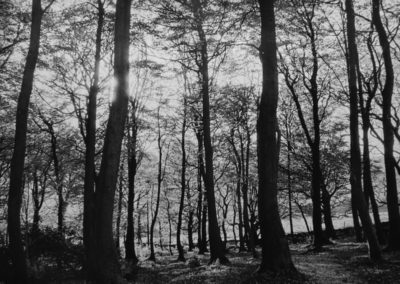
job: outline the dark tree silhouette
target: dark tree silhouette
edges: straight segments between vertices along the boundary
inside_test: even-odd
[[[34,78],[34,74],[39,53],[41,26],[43,14],[53,4],[53,0],[43,9],[41,4],[41,0],[32,0],[32,7],[31,18],[32,20],[30,34],[29,48],[24,69],[21,87],[17,105],[14,147],[10,169],[10,183],[8,201],[8,231],[12,265],[11,278],[12,282],[17,283],[27,283],[27,265],[22,240],[21,232],[20,215],[23,191],[23,175],[25,159],[27,130],[28,113]]]
[[[207,39],[203,27],[202,19],[204,19],[203,8],[202,6],[204,2],[197,0],[191,0],[192,4],[193,14],[195,19],[197,35],[198,35],[200,47],[200,69],[202,102],[203,116],[202,114],[205,158],[205,176],[204,180],[208,210],[208,224],[210,248],[210,264],[218,259],[219,259],[221,264],[229,262],[225,255],[220,234],[217,218],[214,185],[213,152],[211,137],[210,122],[209,76],[208,63],[209,63]]]
[[[115,33],[114,75],[117,81],[117,86],[114,100],[111,106],[104,141],[101,165],[95,193],[95,207],[96,217],[94,221],[94,228],[95,236],[92,240],[95,244],[93,254],[89,259],[94,261],[95,270],[90,270],[89,278],[98,283],[120,283],[122,280],[118,259],[118,255],[116,249],[113,236],[113,218],[114,200],[120,160],[121,147],[126,119],[128,103],[128,97],[129,47],[129,36],[131,0],[118,0],[116,4]]]
[[[257,125],[258,165],[259,189],[258,197],[259,215],[261,234],[262,257],[260,266],[258,272],[263,273],[269,272],[278,273],[285,271],[290,272],[296,271],[292,262],[286,237],[280,220],[277,197],[277,186],[279,146],[277,139],[277,112],[278,90],[278,79],[277,60],[276,55],[277,51],[275,27],[275,22],[274,1],[267,1],[259,0],[261,19],[261,36],[260,55],[263,73],[262,78],[263,78],[262,93],[259,108],[259,113]]]
[[[90,265],[96,261],[89,257],[95,255],[95,249],[93,240],[95,237],[94,233],[95,205],[95,187],[96,171],[95,162],[96,140],[96,124],[97,102],[97,95],[99,91],[99,82],[100,64],[101,52],[102,34],[105,14],[104,7],[104,2],[101,0],[97,0],[97,7],[98,11],[97,20],[97,24],[95,50],[93,80],[89,90],[89,94],[87,106],[86,131],[86,136],[83,137],[86,146],[85,153],[85,164],[84,187],[84,205],[83,228],[83,241],[85,249],[85,269],[91,274],[96,274],[96,268]],[[94,270],[89,272],[92,268]]]
[[[382,92],[382,118],[384,142],[384,160],[386,173],[387,195],[387,203],[389,219],[389,229],[388,248],[394,250],[400,250],[400,218],[397,188],[395,166],[396,162],[393,155],[394,135],[391,119],[392,95],[393,95],[394,77],[393,65],[391,57],[391,52],[389,39],[381,19],[380,12],[382,1],[378,0],[372,0],[372,21],[378,34],[380,44],[382,48],[382,56],[383,56],[386,75],[384,86]]]
[[[350,100],[350,134],[351,138],[350,159],[350,178],[353,202],[359,214],[364,232],[369,244],[370,256],[372,260],[376,261],[381,259],[380,248],[369,214],[367,205],[362,191],[361,168],[361,157],[359,141],[358,118],[358,102],[357,71],[358,54],[356,42],[355,17],[353,4],[353,0],[346,0],[347,27],[348,49],[348,77]]]

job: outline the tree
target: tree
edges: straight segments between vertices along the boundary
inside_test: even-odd
[[[186,134],[187,114],[187,100],[186,95],[184,95],[183,102],[183,118],[181,132],[181,149],[182,153],[181,174],[181,194],[180,199],[178,216],[177,233],[177,241],[178,257],[178,261],[185,261],[184,253],[180,237],[181,237],[182,219],[183,212],[184,206],[185,190],[187,185],[186,182],[186,165],[187,161],[185,138]]]
[[[355,32],[355,15],[352,0],[346,0],[347,26],[348,48],[348,79],[350,99],[350,138],[351,142],[350,149],[350,171],[350,177],[352,196],[355,199],[353,205],[355,205],[360,217],[365,235],[369,244],[370,256],[372,260],[377,261],[381,259],[380,248],[369,214],[367,205],[362,191],[361,168],[361,158],[359,141],[358,104],[357,75],[358,55]]]
[[[89,89],[89,96],[87,105],[86,132],[86,136],[83,135],[86,148],[85,151],[85,164],[84,187],[84,195],[83,234],[83,239],[85,250],[86,263],[85,264],[87,270],[91,270],[91,265],[89,264],[95,261],[89,257],[95,255],[94,251],[95,249],[93,241],[95,237],[94,233],[95,205],[95,187],[96,171],[95,162],[96,140],[96,124],[97,102],[97,95],[99,91],[100,55],[101,57],[102,34],[104,22],[104,17],[105,13],[104,8],[104,1],[100,0],[97,0],[97,5],[98,13],[95,46],[94,68],[92,84]],[[86,271],[90,274],[96,273],[94,271]]]
[[[316,249],[320,249],[324,245],[330,243],[322,229],[321,200],[321,186],[323,182],[323,178],[321,166],[321,140],[323,128],[323,123],[329,114],[330,109],[332,102],[332,94],[329,90],[329,84],[322,86],[319,84],[320,80],[320,71],[322,68],[320,61],[321,56],[319,54],[320,30],[316,23],[319,1],[306,1],[291,1],[288,8],[294,11],[295,15],[293,19],[301,28],[301,34],[306,42],[306,46],[310,48],[307,52],[303,50],[299,52],[298,56],[291,55],[290,59],[292,64],[290,65],[283,63],[282,71],[287,86],[295,103],[300,123],[310,150],[312,161],[311,196],[313,207],[312,219],[313,223],[314,237],[313,243]],[[300,89],[299,81],[303,83],[304,89]],[[279,53],[283,62],[285,58]],[[306,116],[308,108],[310,117]],[[308,119],[312,122],[307,124]],[[286,50],[290,49],[287,45]],[[294,72],[290,71],[294,68]],[[292,50],[295,52],[296,48]]]
[[[11,278],[14,283],[27,283],[27,267],[21,234],[20,214],[23,190],[23,175],[26,146],[27,126],[28,115],[30,99],[32,91],[35,70],[39,52],[41,24],[43,15],[55,0],[53,0],[43,9],[40,0],[32,0],[32,20],[30,37],[28,54],[26,60],[18,102],[17,108],[14,147],[14,150],[11,162],[9,195],[8,204],[8,230],[10,243],[12,266]]]
[[[121,283],[121,273],[113,236],[113,218],[114,200],[120,160],[121,148],[127,112],[128,100],[129,49],[129,39],[131,0],[117,0],[115,24],[114,72],[117,83],[114,100],[111,105],[109,115],[104,141],[104,145],[102,154],[102,158],[95,196],[95,206],[96,218],[94,222],[94,231],[96,237],[92,239],[95,250],[91,252],[89,259],[95,261],[91,265],[89,272],[89,278],[100,283]]]
[[[133,213],[134,209],[135,187],[135,179],[138,167],[140,163],[140,158],[137,154],[137,145],[139,122],[138,123],[139,102],[135,99],[130,99],[131,111],[128,117],[128,140],[127,144],[128,150],[128,192],[127,225],[125,248],[126,253],[125,258],[135,263],[138,261],[135,250],[134,239],[134,222]]]
[[[166,141],[161,132],[160,113],[160,107],[158,107],[157,112],[158,135],[157,138],[158,157],[158,161],[157,186],[157,192],[155,208],[154,214],[151,221],[150,230],[150,237],[149,241],[150,245],[150,253],[149,260],[155,261],[154,240],[154,228],[157,220],[160,204],[161,187],[164,179],[165,178],[166,162],[168,158],[168,154],[167,154],[163,164],[163,150]]]
[[[386,174],[387,196],[387,204],[389,216],[389,228],[388,249],[395,250],[400,250],[400,218],[395,168],[395,160],[393,155],[394,135],[391,119],[392,119],[391,113],[394,79],[393,62],[392,64],[390,44],[386,31],[382,23],[380,12],[382,1],[378,0],[372,0],[372,21],[376,29],[382,50],[386,75],[384,86],[382,92],[382,118],[384,142],[384,159]]]
[[[220,234],[217,218],[215,197],[214,188],[214,182],[213,151],[211,138],[210,121],[209,84],[210,84],[208,64],[209,63],[207,41],[206,35],[203,28],[204,13],[203,8],[204,3],[199,0],[191,0],[196,29],[199,42],[200,54],[200,78],[202,101],[202,117],[204,141],[205,159],[205,179],[204,181],[206,193],[208,209],[208,224],[210,247],[210,259],[209,264],[219,259],[221,263],[225,263],[229,262],[225,255]]]
[[[261,17],[261,36],[260,55],[263,73],[262,78],[262,89],[257,126],[258,166],[259,187],[258,200],[261,235],[262,257],[260,266],[258,270],[259,273],[271,272],[275,273],[295,271],[291,258],[287,241],[280,220],[277,197],[278,155],[278,146],[276,137],[277,131],[277,116],[276,112],[278,97],[278,89],[277,50],[275,28],[275,22],[274,1],[268,1],[259,0],[260,13]]]
[[[357,72],[359,80],[363,83],[363,89],[361,83],[359,83],[360,102],[360,108],[362,121],[363,137],[363,187],[368,208],[370,202],[373,213],[375,227],[378,239],[381,244],[385,243],[385,238],[380,219],[379,210],[374,191],[372,181],[371,168],[370,147],[369,132],[371,128],[371,116],[372,104],[377,92],[379,86],[378,79],[381,67],[379,63],[378,67],[375,55],[375,51],[373,45],[373,30],[371,29],[366,40],[368,51],[372,65],[372,69],[368,76],[364,73],[362,75],[359,65]],[[363,90],[365,90],[366,98],[365,97]]]

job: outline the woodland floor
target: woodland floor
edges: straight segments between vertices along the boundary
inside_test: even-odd
[[[295,266],[302,275],[294,279],[283,275],[272,278],[261,278],[254,273],[259,263],[259,259],[254,259],[250,253],[238,253],[235,248],[231,248],[228,257],[231,263],[227,266],[221,265],[207,265],[208,255],[200,255],[190,252],[185,256],[189,259],[185,262],[176,262],[176,255],[170,256],[166,251],[161,255],[159,254],[156,262],[144,260],[139,262],[133,283],[256,283],[321,283],[325,284],[332,283],[400,283],[400,252],[393,253],[383,252],[384,260],[379,263],[372,263],[369,259],[367,245],[363,243],[355,243],[352,238],[342,236],[337,239],[334,244],[327,246],[321,251],[317,252],[311,251],[306,243],[291,244],[290,248]],[[67,274],[62,275],[53,275],[40,283],[85,283],[76,279],[77,275]],[[195,258],[198,259],[200,265],[196,267],[190,267],[189,262]]]

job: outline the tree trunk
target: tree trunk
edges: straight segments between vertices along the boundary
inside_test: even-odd
[[[169,249],[170,255],[173,255],[172,248],[172,220],[170,212],[170,203],[166,195],[167,205],[167,215],[168,219],[169,233]]]
[[[366,203],[369,208],[369,199],[371,202],[371,206],[373,214],[375,226],[376,231],[379,243],[383,244],[386,242],[379,214],[379,210],[375,196],[372,183],[371,170],[370,152],[369,145],[369,140],[368,135],[370,122],[369,119],[369,113],[367,119],[363,114],[363,181],[365,197]]]
[[[322,197],[323,209],[324,219],[326,234],[329,237],[335,239],[336,235],[332,220],[331,205],[331,197],[327,189],[325,184],[323,182],[322,188],[323,192],[322,193]]]
[[[387,196],[387,203],[389,219],[389,228],[388,249],[393,250],[400,250],[400,218],[397,187],[395,168],[396,162],[393,155],[394,135],[391,120],[391,113],[394,78],[393,64],[392,63],[390,45],[386,31],[382,23],[380,15],[380,6],[383,1],[377,0],[372,0],[372,17],[373,23],[376,28],[378,35],[380,44],[382,48],[382,53],[386,74],[384,86],[382,93],[382,118],[384,142],[384,159],[386,174]]]
[[[290,153],[291,149],[291,144],[289,134],[289,126],[286,122],[286,128],[287,148],[287,177],[288,193],[289,213],[290,233],[290,234],[293,239],[294,234],[293,227],[293,222],[292,203],[292,192],[291,173],[291,157]]]
[[[197,213],[198,225],[198,244],[199,254],[203,254],[207,251],[206,239],[204,239],[205,232],[204,219],[203,209],[205,205],[203,202],[204,196],[202,186],[202,177],[204,180],[204,174],[203,151],[203,140],[202,135],[201,124],[202,123],[198,122],[195,129],[196,138],[198,143],[197,156],[197,167],[198,165],[197,174],[198,198],[198,209]],[[199,120],[199,116],[195,116],[194,120],[197,121]]]
[[[96,214],[95,225],[95,234],[96,238],[92,240],[96,244],[95,249],[95,255],[89,259],[95,259],[95,266],[97,271],[91,271],[90,278],[99,283],[118,283],[122,282],[121,271],[119,266],[118,257],[114,243],[113,236],[113,218],[114,200],[120,160],[121,147],[126,119],[128,102],[129,47],[129,36],[131,0],[117,0],[116,7],[115,30],[115,43],[114,72],[117,83],[115,98],[110,108],[109,115],[104,141],[103,152],[95,198],[95,210]]]
[[[238,214],[238,218],[239,240],[239,252],[244,251],[245,249],[244,245],[243,226],[243,219],[241,199],[240,182],[240,175],[241,176],[239,172],[237,172],[238,176],[237,187],[236,191],[237,197]]]
[[[234,203],[233,205],[233,217],[232,226],[232,230],[234,241],[235,247],[237,247],[237,239],[235,227],[236,227],[236,214],[237,216],[236,207]],[[235,204],[235,199],[234,202]]]
[[[204,19],[203,10],[200,0],[192,0],[194,18],[196,19],[196,27],[199,39],[201,57],[200,66],[201,64],[200,72],[201,90],[203,106],[203,114],[202,118],[203,124],[205,159],[205,185],[209,218],[208,223],[210,247],[210,259],[209,263],[212,263],[219,259],[221,263],[227,263],[229,262],[225,255],[222,244],[217,218],[215,199],[214,186],[213,159],[213,151],[211,138],[210,121],[209,83],[208,64],[209,62],[207,41],[203,26],[202,20]]]
[[[191,203],[190,188],[188,187],[187,193],[187,197],[189,209],[187,226],[188,234],[188,251],[193,251],[193,250],[195,247],[193,240],[193,229],[194,211]]]
[[[372,260],[376,261],[381,259],[380,247],[370,218],[367,205],[362,192],[361,169],[361,161],[359,140],[358,119],[358,100],[357,79],[356,68],[358,60],[358,53],[356,43],[355,17],[354,13],[353,2],[352,0],[346,0],[347,27],[348,45],[348,79],[350,98],[350,138],[351,142],[350,155],[351,153],[350,162],[351,167],[350,172],[350,180],[352,189],[352,197],[354,197],[357,208],[363,227],[364,232],[369,244],[369,252]]]
[[[161,185],[163,177],[162,172],[162,146],[161,139],[162,141],[159,119],[160,119],[159,114],[159,108],[158,110],[158,139],[157,141],[158,145],[159,159],[158,166],[157,187],[157,193],[155,211],[152,220],[150,228],[150,253],[149,260],[155,261],[154,242],[154,229],[157,219],[159,209],[160,199],[161,189]]]
[[[139,261],[136,255],[134,240],[135,239],[134,232],[134,219],[133,215],[134,211],[135,185],[135,179],[137,171],[137,159],[136,155],[137,133],[138,129],[135,114],[135,102],[131,102],[132,109],[128,126],[128,167],[128,187],[127,222],[127,228],[125,248],[125,259],[135,264]]]
[[[123,173],[124,171],[123,162],[122,160],[120,167],[119,185],[118,190],[118,198],[117,211],[116,230],[116,246],[119,256],[120,254],[120,235],[121,237],[120,231],[121,223],[122,207],[123,187]]]
[[[177,241],[178,261],[185,261],[183,246],[182,247],[181,240],[182,216],[183,214],[185,194],[186,180],[186,153],[185,144],[186,122],[186,98],[184,98],[184,106],[183,120],[181,132],[181,150],[182,154],[181,169],[181,193],[179,207],[178,217],[176,241]]]
[[[277,131],[277,118],[276,113],[278,97],[278,81],[277,60],[276,56],[277,48],[276,44],[275,23],[274,2],[259,0],[261,19],[261,34],[260,57],[262,65],[263,75],[263,83],[257,125],[258,165],[259,188],[258,199],[259,216],[262,240],[261,242],[262,250],[262,258],[258,273],[265,273],[269,272],[276,273],[282,273],[295,271],[291,258],[288,245],[280,219],[278,206],[277,193],[278,161],[278,146],[276,137]]]
[[[101,55],[102,32],[104,20],[104,6],[102,0],[97,0],[98,12],[96,36],[96,42],[94,64],[93,83],[89,91],[89,95],[87,107],[86,132],[86,137],[84,137],[86,149],[85,156],[84,194],[83,232],[83,240],[85,251],[85,256],[84,265],[87,275],[93,275],[96,273],[95,260],[89,258],[95,256],[94,236],[95,210],[95,189],[96,169],[95,165],[96,137],[96,128],[97,96],[99,88],[100,59]]]
[[[14,149],[10,169],[10,181],[8,201],[8,212],[7,216],[10,253],[12,265],[11,278],[13,283],[27,283],[27,266],[24,249],[22,241],[20,217],[23,192],[23,176],[26,147],[27,125],[29,106],[33,83],[35,69],[38,57],[40,42],[40,34],[42,18],[44,12],[41,7],[41,0],[32,0],[32,20],[28,53],[25,64],[20,93],[18,98],[16,119],[16,123],[14,145]]]
[[[361,227],[359,220],[359,216],[357,208],[357,202],[355,197],[354,196],[354,192],[352,192],[351,201],[353,225],[355,232],[356,242],[363,242],[362,228]]]

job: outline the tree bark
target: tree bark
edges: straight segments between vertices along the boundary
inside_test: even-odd
[[[372,20],[378,34],[380,44],[382,48],[382,56],[383,56],[386,75],[384,86],[382,92],[382,118],[384,142],[384,159],[386,174],[387,196],[387,203],[389,219],[389,228],[388,249],[393,250],[400,250],[400,218],[398,196],[395,167],[396,162],[393,155],[394,135],[391,120],[391,113],[394,78],[393,64],[392,63],[390,45],[386,31],[382,23],[380,12],[381,0],[372,0]]]
[[[35,70],[39,52],[41,26],[42,18],[44,11],[41,6],[41,0],[32,0],[32,20],[30,34],[29,48],[24,69],[20,93],[18,98],[17,107],[14,148],[10,169],[10,182],[8,200],[8,210],[7,219],[10,251],[12,264],[11,279],[13,283],[27,283],[27,266],[25,254],[22,241],[20,217],[23,192],[23,174],[25,161],[27,126],[30,98],[31,96]]]
[[[325,184],[323,182],[322,189],[322,199],[323,207],[324,221],[325,225],[326,235],[331,238],[336,238],[336,235],[332,220],[331,203],[331,197],[327,189]]]
[[[208,62],[209,64],[207,40],[203,27],[203,21],[204,17],[202,3],[198,0],[191,0],[193,8],[193,15],[195,19],[195,23],[200,45],[200,72],[201,90],[203,106],[202,108],[203,112],[202,120],[203,124],[205,159],[205,186],[208,210],[208,224],[210,248],[210,259],[209,264],[219,260],[221,264],[229,262],[225,255],[222,244],[217,218],[215,198],[214,187],[213,151],[211,138],[210,121],[209,83]]]
[[[182,154],[181,169],[181,193],[179,207],[178,217],[176,241],[177,241],[178,261],[185,261],[183,246],[182,247],[181,240],[182,216],[183,214],[185,194],[186,180],[186,153],[185,144],[186,122],[186,112],[187,107],[186,98],[184,98],[184,104],[183,109],[184,107],[183,119],[181,133],[181,150]]]
[[[274,273],[291,272],[296,271],[291,259],[288,245],[280,219],[278,206],[277,193],[278,161],[277,126],[278,77],[276,51],[277,53],[275,26],[275,22],[274,1],[267,1],[259,0],[261,19],[261,34],[260,57],[262,65],[263,74],[262,92],[259,107],[259,114],[257,122],[258,169],[259,185],[258,200],[259,216],[262,240],[261,242],[262,250],[262,257],[260,266],[257,272],[262,273],[270,272]]]
[[[96,191],[95,202],[95,210],[96,214],[95,225],[95,234],[96,238],[90,241],[95,242],[95,254],[88,259],[95,259],[95,266],[97,271],[92,271],[90,277],[97,283],[118,283],[122,282],[122,278],[116,250],[113,237],[113,218],[114,200],[120,160],[121,148],[125,125],[127,112],[129,83],[128,84],[129,64],[129,36],[131,0],[117,0],[116,7],[115,30],[114,72],[117,83],[115,98],[110,108],[109,117],[105,134],[102,158]]]
[[[122,207],[123,187],[123,180],[124,166],[123,168],[124,163],[122,160],[120,167],[119,181],[118,192],[117,214],[116,227],[116,246],[119,256],[120,254],[120,238],[121,236],[120,231],[121,223]]]
[[[87,107],[86,132],[86,136],[84,138],[86,146],[85,155],[84,195],[83,231],[83,240],[85,251],[84,267],[88,276],[96,274],[95,260],[90,258],[91,256],[95,256],[95,249],[93,240],[95,237],[94,233],[95,213],[95,189],[96,169],[95,165],[96,131],[97,96],[99,88],[100,59],[101,55],[102,30],[103,30],[105,12],[103,2],[100,0],[97,1],[98,16],[97,21],[96,40],[94,64],[93,83],[89,90],[89,95]]]
[[[135,179],[137,171],[138,166],[136,154],[137,140],[137,134],[138,130],[136,118],[136,105],[135,101],[131,101],[131,108],[132,106],[128,127],[128,187],[127,222],[127,228],[125,248],[125,259],[134,263],[135,265],[138,261],[136,254],[135,249],[134,238],[135,240],[134,231],[134,219],[133,215],[134,211],[135,185]]]
[[[162,166],[162,145],[161,128],[159,120],[160,120],[159,113],[159,108],[158,111],[158,138],[157,140],[159,156],[158,168],[157,185],[157,193],[155,209],[150,228],[150,253],[149,260],[155,261],[154,242],[154,228],[157,220],[159,209],[160,200],[161,188],[161,184],[163,179]]]
[[[357,78],[356,70],[358,58],[358,53],[356,43],[355,16],[352,0],[346,0],[347,27],[348,47],[348,79],[350,98],[350,138],[351,142],[350,149],[350,179],[354,201],[362,223],[364,232],[369,244],[369,253],[372,260],[377,261],[381,259],[380,247],[372,224],[365,199],[362,191],[361,170],[361,157],[359,141],[358,118],[358,101]]]

